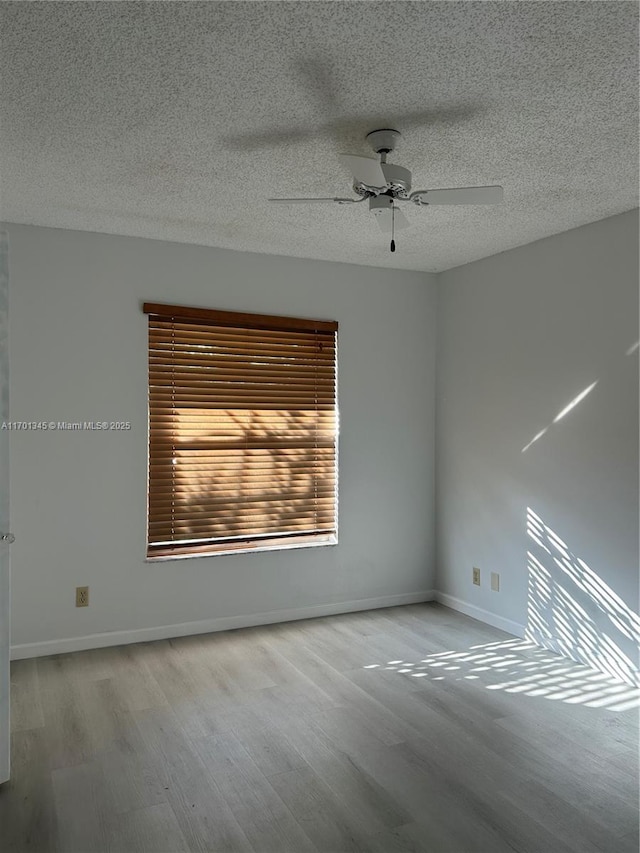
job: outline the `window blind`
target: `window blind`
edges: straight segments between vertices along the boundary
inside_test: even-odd
[[[166,556],[336,541],[336,323],[144,303],[143,310],[149,317],[149,417],[148,556]]]

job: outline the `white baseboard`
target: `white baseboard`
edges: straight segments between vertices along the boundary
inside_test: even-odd
[[[516,622],[504,618],[484,609],[464,601],[448,594],[436,591],[434,597],[437,602],[443,605],[518,637],[523,638],[525,634],[525,626]]]
[[[232,629],[306,619],[337,614],[432,601],[435,597],[434,589],[417,592],[283,610],[216,618],[177,624],[129,630],[124,630],[39,642],[14,645],[11,649],[11,659],[16,660],[63,653],[214,632]]]

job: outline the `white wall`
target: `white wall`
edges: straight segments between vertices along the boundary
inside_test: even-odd
[[[524,625],[540,642],[630,680],[637,678],[638,606],[638,350],[628,353],[638,339],[638,211],[606,219],[445,273],[439,277],[437,428],[437,585],[444,601],[516,632]],[[558,422],[553,422],[570,401],[596,381],[590,393]],[[489,591],[490,571],[501,573],[501,592]],[[472,586],[472,566],[482,569],[482,587]],[[531,535],[527,534],[527,507],[537,515],[530,515]],[[546,427],[547,431],[523,452],[527,444]]]
[[[42,643],[103,633],[198,622],[192,629],[206,630],[216,618],[218,627],[269,618],[269,611],[341,610],[363,600],[381,603],[424,599],[434,585],[434,441],[435,279],[424,274],[294,259],[95,234],[9,225],[11,285],[10,300],[11,419],[23,421],[123,420],[134,424],[130,433],[74,432],[18,432],[11,435],[12,521],[16,539],[12,553],[13,597],[13,645],[40,644],[16,652],[25,655],[107,643],[108,637],[47,646]],[[144,300],[257,312],[335,319],[339,322],[340,468],[340,544],[333,547],[145,563],[147,322],[139,307]],[[90,585],[90,608],[74,608],[74,587]],[[119,638],[142,639],[162,634],[154,631]],[[166,634],[189,631],[184,625]]]

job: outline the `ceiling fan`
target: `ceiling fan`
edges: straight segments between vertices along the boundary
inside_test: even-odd
[[[270,202],[285,204],[325,203],[352,204],[369,200],[369,209],[374,215],[382,231],[391,234],[390,251],[395,252],[395,228],[405,227],[410,223],[394,202],[412,202],[418,206],[445,205],[497,204],[503,200],[503,187],[491,186],[411,191],[411,172],[406,168],[387,162],[387,155],[394,150],[401,135],[399,131],[392,129],[378,129],[367,134],[366,139],[372,148],[379,156],[379,160],[367,157],[343,154],[340,158],[350,169],[354,177],[353,190],[359,198],[271,198]]]

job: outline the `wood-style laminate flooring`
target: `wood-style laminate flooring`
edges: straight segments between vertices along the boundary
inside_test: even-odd
[[[638,853],[638,691],[438,605],[424,604],[19,661],[12,664],[12,780],[0,788],[0,850],[70,853],[173,853],[215,851],[290,853],[341,851],[467,853]]]

